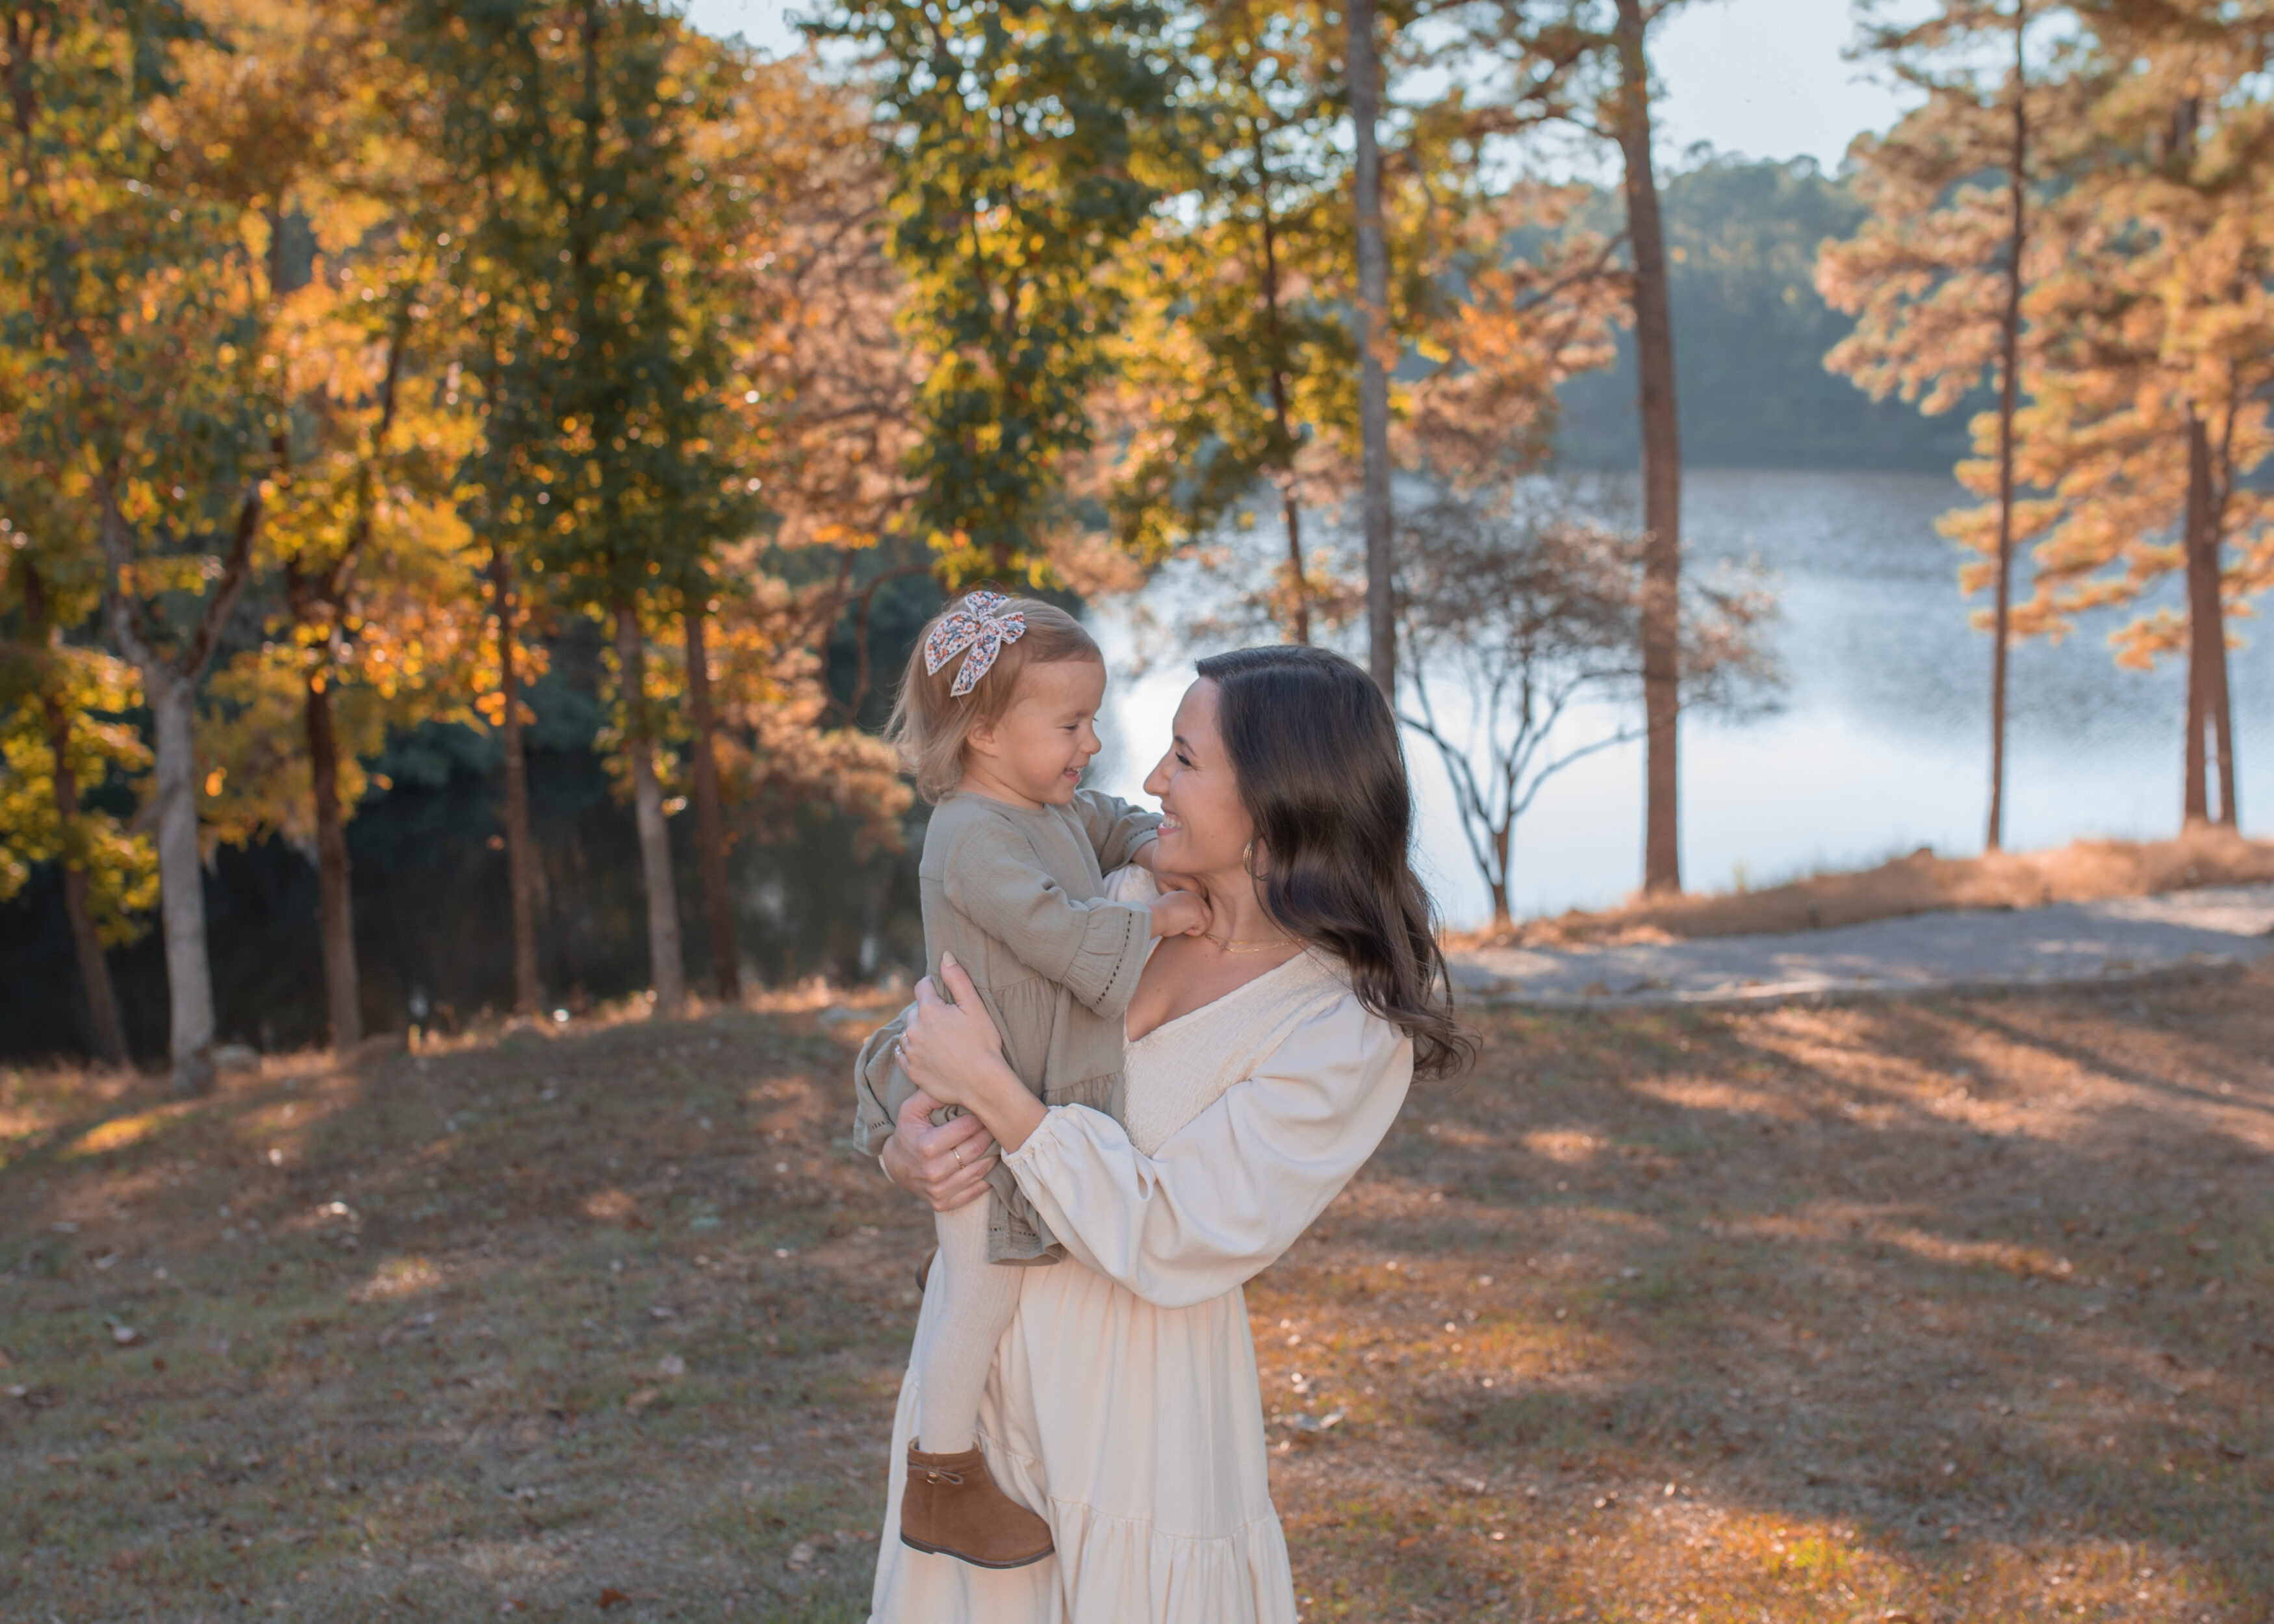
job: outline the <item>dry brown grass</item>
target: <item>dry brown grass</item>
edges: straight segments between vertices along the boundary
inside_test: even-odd
[[[1463,1086],[1419,1091],[1381,1154],[1296,1251],[1250,1288],[1283,1508],[1311,1619],[1783,1620],[2265,1620],[2274,1607],[2274,1345],[2267,1285],[2274,1246],[2274,968],[2218,985],[1736,1013],[1490,1014],[1484,1066]],[[343,1068],[293,1062],[184,1106],[139,1079],[16,1071],[0,1094],[0,1618],[862,1618],[923,1218],[841,1150],[845,1065],[859,1021],[825,1026],[811,996],[680,1024],[600,1023]]]
[[[2160,843],[2088,839],[2040,853],[1999,853],[1968,859],[1941,858],[1925,848],[1865,871],[1816,876],[1770,888],[1654,899],[1638,897],[1622,907],[1590,913],[1579,911],[1456,937],[1454,945],[1577,946],[1803,930],[1943,909],[2007,909],[2147,894],[2204,886],[2274,882],[2274,842],[2249,839],[2225,828],[2203,827]]]

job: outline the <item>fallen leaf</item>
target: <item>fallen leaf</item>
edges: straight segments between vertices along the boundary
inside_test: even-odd
[[[598,1605],[604,1610],[620,1605],[628,1604],[632,1598],[625,1592],[613,1587],[603,1589],[598,1598]]]
[[[678,1311],[673,1306],[658,1304],[651,1307],[650,1312],[652,1318],[658,1320],[668,1320],[678,1317]]]
[[[131,1346],[139,1340],[139,1334],[134,1327],[114,1324],[110,1328],[110,1335],[115,1344],[121,1346]]]
[[[674,1378],[685,1375],[687,1368],[684,1357],[674,1353],[666,1355],[658,1362],[657,1370],[662,1376]]]
[[[624,1402],[624,1408],[636,1415],[654,1404],[661,1396],[660,1389],[651,1387],[640,1389],[629,1395]]]
[[[794,1545],[786,1558],[786,1566],[794,1571],[804,1568],[814,1561],[816,1554],[813,1545],[803,1540]]]
[[[1403,1550],[1411,1548],[1420,1543],[1421,1536],[1417,1534],[1402,1537],[1397,1543],[1397,1548]]]

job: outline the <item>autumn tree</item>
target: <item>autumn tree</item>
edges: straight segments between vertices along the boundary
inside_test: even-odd
[[[710,244],[683,229],[706,205],[692,134],[732,95],[738,67],[667,13],[636,0],[502,4],[472,16],[417,0],[409,9],[415,59],[449,94],[438,113],[438,138],[490,206],[465,258],[509,302],[515,327],[497,335],[486,481],[492,523],[514,529],[554,600],[606,618],[619,709],[609,737],[630,778],[640,844],[657,1012],[676,1012],[685,991],[671,854],[655,748],[663,725],[650,688],[650,643],[662,616],[706,597],[701,582],[719,542],[749,529],[757,506],[748,479],[730,465],[729,326],[712,295],[720,268]]]
[[[2067,249],[2058,217],[2046,214],[2077,141],[2079,83],[2056,41],[2062,33],[2046,0],[1947,0],[1926,20],[1873,26],[1864,49],[1925,99],[1885,136],[1861,136],[1850,151],[1868,217],[1852,239],[1824,247],[1817,284],[1829,304],[1859,318],[1855,332],[1830,352],[1826,364],[1879,399],[1896,393],[1930,414],[1952,410],[1986,381],[1997,389],[1996,410],[1976,419],[1976,441],[1987,454],[1958,471],[1985,507],[1946,520],[1945,530],[1979,556],[1961,572],[1967,590],[1992,590],[1990,793],[1985,846],[1998,850],[2004,830],[2007,692],[2015,552],[2044,521],[2016,487],[2016,425],[2031,358],[2025,304],[2030,289],[2059,265]]]
[[[19,442],[50,468],[100,552],[104,625],[113,649],[136,669],[153,721],[154,813],[176,1086],[192,1092],[209,1082],[215,1020],[206,937],[199,826],[196,690],[252,573],[272,470],[276,405],[267,367],[275,307],[268,220],[231,163],[244,155],[224,132],[186,129],[176,97],[185,69],[216,49],[200,26],[161,0],[115,0],[107,5],[16,5],[0,19],[5,54],[9,162],[0,167],[0,290],[13,375],[28,381],[16,417]]]
[[[2274,583],[2274,505],[2250,477],[2274,448],[2265,401],[2274,380],[2274,237],[2268,231],[2270,111],[2255,86],[2274,47],[2274,13],[2186,5],[2151,9],[2110,5],[2087,8],[2101,59],[2112,66],[2092,109],[2100,162],[2066,201],[2076,219],[2076,250],[2030,294],[2030,320],[2045,335],[2032,402],[2016,424],[2022,475],[2044,491],[2035,594],[2016,613],[2020,631],[2059,634],[2081,611],[2136,605],[2167,576],[2181,577],[2183,609],[2142,613],[2113,635],[2120,663],[2140,669],[2180,653],[2187,668],[2182,799],[2186,820],[2239,821],[2227,616]]]
[[[1173,155],[1175,207],[1156,210],[1125,259],[1126,317],[1113,343],[1115,387],[1105,412],[1126,422],[1107,501],[1117,541],[1134,557],[1150,561],[1207,541],[1224,525],[1252,526],[1259,485],[1273,497],[1284,545],[1254,605],[1267,626],[1291,643],[1311,642],[1316,620],[1336,618],[1326,550],[1306,545],[1305,513],[1347,489],[1344,470],[1357,459],[1357,365],[1344,302],[1352,287],[1348,160],[1335,139],[1344,108],[1338,30],[1316,9],[1269,8],[1232,0],[1196,11],[1185,49],[1184,132]]]
[[[271,0],[229,0],[211,14],[227,48],[194,64],[175,99],[184,117],[209,136],[225,135],[232,179],[269,222],[270,285],[278,307],[267,369],[282,405],[272,436],[270,491],[260,549],[263,638],[216,673],[202,750],[220,790],[208,802],[209,838],[234,841],[277,831],[313,853],[319,877],[318,920],[331,1042],[349,1048],[363,1035],[346,827],[364,791],[363,759],[379,753],[388,727],[463,712],[474,671],[478,612],[465,530],[452,510],[452,481],[473,425],[450,381],[447,285],[440,274],[450,236],[421,201],[431,177],[387,113],[393,76],[375,73],[365,15],[352,6],[314,11]]]
[[[37,862],[54,861],[61,868],[63,902],[84,1004],[91,1053],[112,1065],[130,1059],[121,1012],[103,951],[142,934],[139,914],[157,901],[157,876],[152,843],[114,812],[90,807],[87,795],[147,771],[150,752],[128,718],[142,702],[135,672],[117,657],[65,636],[94,620],[100,593],[86,549],[59,543],[50,524],[69,522],[67,514],[40,513],[34,492],[0,490],[0,560],[6,560],[5,639],[0,645],[0,900],[21,890]]]
[[[1166,131],[1175,76],[1163,51],[1161,11],[1139,1],[1013,0],[925,6],[901,0],[850,0],[817,32],[866,47],[877,109],[891,128],[893,184],[891,252],[907,283],[904,329],[926,370],[916,407],[922,438],[908,469],[919,492],[909,523],[937,553],[944,578],[1050,579],[1047,536],[1066,520],[1059,500],[1068,461],[1091,449],[1091,395],[1108,372],[1108,339],[1120,320],[1122,299],[1111,272],[1156,199],[1154,144]]]

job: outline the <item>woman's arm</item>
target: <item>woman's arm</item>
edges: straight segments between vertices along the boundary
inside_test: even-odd
[[[902,1064],[934,1101],[961,1105],[1000,1142],[1005,1162],[1052,1231],[1078,1261],[1163,1307],[1192,1306],[1246,1282],[1286,1250],[1372,1154],[1400,1109],[1412,1077],[1412,1043],[1347,996],[1296,1028],[1266,1061],[1148,1157],[1138,1152],[1111,1117],[1077,1107],[1043,1108],[1001,1058],[999,1040],[961,968],[948,959],[942,970],[959,1002],[949,1005],[925,980],[903,1039]]]
[[[1246,1282],[1290,1247],[1378,1147],[1401,1105],[1412,1074],[1412,1044],[1393,1028],[1347,997],[1296,1029],[1253,1076],[1239,1083],[1149,1156],[1139,1154],[1119,1125],[1103,1114],[1072,1107],[1051,1109],[1014,1145],[1006,1137],[1005,1162],[1073,1258],[1159,1306],[1190,1307]]]

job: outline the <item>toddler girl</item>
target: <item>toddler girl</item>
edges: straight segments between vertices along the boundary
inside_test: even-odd
[[[1195,894],[1173,890],[1146,904],[1111,900],[1103,875],[1130,863],[1149,868],[1158,816],[1079,786],[1081,772],[1101,747],[1093,726],[1108,680],[1100,650],[1069,614],[1037,601],[978,590],[930,622],[907,666],[887,733],[932,812],[919,868],[926,960],[936,985],[945,952],[968,970],[1017,1074],[1047,1105],[1081,1104],[1119,1116],[1125,1013],[1154,938],[1204,929],[1208,911]],[[990,1568],[1022,1567],[1051,1553],[1048,1525],[995,1486],[975,1440],[976,1414],[997,1346],[1015,1310],[1020,1282],[1013,1266],[1054,1263],[1063,1252],[1008,1172],[996,1167],[988,1199],[937,1217],[937,1250],[927,1290],[938,1296],[920,1358],[920,1408],[902,1503],[901,1538],[909,1545]],[[902,1022],[896,1020],[868,1040],[856,1064],[856,1145],[876,1154],[915,1086],[892,1059]]]

